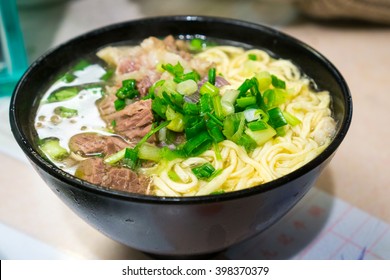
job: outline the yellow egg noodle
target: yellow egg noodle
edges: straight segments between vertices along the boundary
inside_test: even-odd
[[[161,196],[186,196],[207,195],[216,191],[236,191],[262,184],[283,176],[297,169],[314,158],[326,148],[330,141],[335,129],[335,120],[331,117],[330,102],[330,96],[327,91],[315,92],[309,86],[310,79],[303,76],[297,67],[289,60],[272,58],[266,51],[255,49],[245,50],[239,47],[227,46],[218,46],[209,48],[194,56],[214,63],[218,73],[226,79],[230,84],[220,89],[221,95],[229,89],[236,89],[245,79],[250,78],[257,73],[266,71],[284,80],[289,94],[292,98],[287,104],[281,105],[282,109],[297,117],[301,123],[286,130],[286,135],[275,137],[248,154],[244,148],[229,140],[225,140],[219,143],[220,155],[219,159],[214,150],[209,150],[197,157],[184,159],[180,158],[166,163],[161,163],[151,168],[144,168],[144,172],[152,175],[153,194]],[[191,170],[191,166],[199,165],[207,162],[211,163],[216,170],[223,170],[220,174],[208,182],[197,178]],[[175,172],[181,180],[174,180],[169,175],[170,170]],[[251,54],[256,55],[257,60],[252,60],[247,57]]]

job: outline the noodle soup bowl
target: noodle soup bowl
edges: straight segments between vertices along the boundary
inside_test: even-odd
[[[116,24],[93,31],[71,40],[53,49],[34,62],[19,82],[12,96],[10,108],[10,118],[12,130],[15,138],[35,169],[55,194],[71,209],[85,221],[107,236],[128,246],[148,253],[176,257],[201,255],[220,251],[263,232],[287,213],[307,192],[311,188],[323,169],[328,164],[347,133],[351,121],[352,111],[352,100],[346,83],[336,68],[323,56],[307,45],[281,32],[261,25],[230,19],[195,16],[175,16],[150,18]],[[315,81],[319,88],[328,90],[331,94],[333,115],[337,123],[335,136],[330,144],[324,151],[311,161],[289,174],[267,183],[244,190],[228,193],[195,197],[159,197],[128,193],[107,189],[79,179],[63,171],[42,156],[37,146],[33,121],[40,99],[48,82],[58,75],[63,65],[71,65],[79,58],[91,53],[104,46],[125,41],[135,44],[150,36],[163,37],[169,35],[185,38],[189,36],[204,36],[218,39],[232,45],[247,46],[268,50],[272,55],[290,60]]]

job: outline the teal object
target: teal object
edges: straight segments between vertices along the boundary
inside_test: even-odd
[[[7,96],[11,94],[17,82],[26,69],[28,64],[22,33],[20,27],[18,13],[15,0],[0,0],[0,96]]]

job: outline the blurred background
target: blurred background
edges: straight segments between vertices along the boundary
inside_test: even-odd
[[[8,125],[8,104],[14,85],[27,66],[48,50],[82,33],[113,23],[146,17],[166,15],[208,15],[233,18],[264,24],[280,30],[308,44],[324,55],[340,70],[350,87],[354,103],[354,115],[350,132],[329,167],[324,171],[315,187],[316,197],[327,214],[310,229],[310,233],[295,246],[287,249],[276,257],[270,254],[253,255],[254,258],[296,258],[314,240],[320,237],[332,214],[340,203],[357,210],[361,214],[356,217],[356,221],[373,218],[382,237],[381,246],[390,252],[390,232],[387,227],[390,222],[390,179],[388,168],[390,153],[388,142],[390,135],[388,128],[390,96],[388,86],[390,67],[390,1],[384,0],[235,0],[43,0],[0,0],[1,18],[0,81],[0,247],[0,258],[86,258],[95,259],[150,258],[145,255],[125,247],[110,240],[85,224],[66,208],[49,190],[28,164],[16,145]],[[371,252],[371,258],[390,258],[389,255],[374,254],[374,247],[363,247]],[[329,258],[336,257],[320,251],[315,258]],[[349,236],[349,229],[344,229],[343,236]],[[279,231],[290,230],[279,225]],[[370,245],[379,246],[379,241]]]

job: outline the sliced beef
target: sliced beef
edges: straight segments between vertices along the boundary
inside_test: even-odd
[[[75,175],[80,178],[94,184],[99,185],[113,189],[117,190],[130,192],[135,193],[146,194],[147,192],[150,181],[146,176],[140,175],[127,168],[121,167],[115,167],[104,164],[103,159],[99,158],[89,158],[89,159],[82,161],[79,165],[76,171]]]
[[[116,110],[114,104],[114,103],[117,98],[115,95],[116,94],[108,94],[104,96],[104,97],[97,101],[97,106],[99,110],[101,116],[104,118],[104,116],[110,115],[116,112]]]
[[[83,156],[89,156],[99,154],[110,155],[130,146],[127,142],[120,138],[115,136],[108,136],[102,135],[95,133],[82,133],[74,135],[70,138],[69,145],[70,150],[74,152]]]
[[[109,124],[115,121],[114,131],[120,135],[125,137],[131,141],[137,142],[151,130],[153,119],[151,104],[151,99],[146,100],[140,100],[128,105],[123,109],[107,115],[102,115],[103,119]]]

